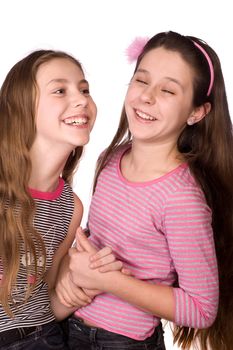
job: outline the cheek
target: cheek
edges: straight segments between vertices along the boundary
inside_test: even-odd
[[[97,107],[95,103],[93,103],[92,113],[94,121],[95,119],[96,121],[97,111]]]
[[[134,89],[129,87],[126,94],[124,102],[124,105],[127,116],[128,114],[132,109],[135,106],[136,94],[134,90]]]
[[[127,120],[129,120],[130,113],[131,109],[129,106],[129,105],[125,99],[125,101],[124,105],[126,116],[127,116]]]
[[[51,115],[51,109],[50,105],[43,101],[42,101],[38,104],[37,108],[36,119],[37,117],[37,122],[39,122],[39,121],[44,119],[47,114],[47,117],[50,113]]]
[[[190,115],[191,115],[192,109],[189,105],[183,105],[183,107],[179,109],[179,111],[180,119],[185,122],[186,122]]]
[[[91,120],[91,131],[95,123],[97,115],[97,109],[95,104],[94,104],[91,109],[91,117],[92,115]]]
[[[125,99],[125,105],[132,103],[132,101],[136,100],[135,99],[136,93],[133,88],[131,88],[129,87],[126,94]]]

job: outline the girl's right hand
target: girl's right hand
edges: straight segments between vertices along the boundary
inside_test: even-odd
[[[87,290],[89,289],[84,290],[73,283],[69,269],[69,260],[68,255],[64,260],[59,272],[56,284],[55,290],[58,298],[61,303],[67,307],[72,307],[77,306],[77,308],[85,306],[89,304],[95,296],[101,292],[94,290]]]
[[[88,289],[83,289],[81,288],[73,282],[69,269],[68,255],[64,260],[60,268],[58,276],[55,290],[59,300],[61,303],[68,307],[72,307],[75,306],[80,307],[85,306],[92,302],[93,298],[102,292],[98,290]],[[117,271],[118,270],[127,275],[131,275],[130,271],[124,267],[122,262],[116,259],[110,247],[105,247],[98,251],[91,243],[83,232],[82,228],[78,228],[76,236],[76,248],[69,249],[81,252],[86,251],[91,253],[90,258],[90,269],[97,269],[101,272]]]

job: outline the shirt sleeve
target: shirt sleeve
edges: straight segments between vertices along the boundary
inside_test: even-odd
[[[175,324],[195,328],[208,328],[214,321],[217,313],[219,292],[217,263],[211,221],[212,221],[211,210],[207,205],[202,191],[197,187],[190,186],[181,190],[177,190],[166,202],[164,214],[164,228],[173,264],[178,276],[178,288],[174,288],[175,306]]]

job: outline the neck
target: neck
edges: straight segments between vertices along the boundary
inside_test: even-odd
[[[152,144],[148,144],[137,142],[133,142],[131,151],[130,155],[132,164],[138,169],[148,169],[152,168],[161,169],[167,169],[175,167],[180,164],[184,161],[182,155],[178,152],[176,144],[155,144],[157,145]]]
[[[182,155],[178,151],[176,145],[160,144],[161,145],[147,144],[133,141],[131,150],[123,157],[121,164],[121,169],[122,173],[128,180],[135,181],[149,181],[160,177],[171,171],[184,162]]]
[[[59,178],[64,168],[66,162],[70,152],[63,152],[63,154],[54,147],[54,150],[43,151],[40,149],[32,147],[30,154],[32,162],[32,169],[30,178],[29,183],[29,187],[33,189],[45,192],[52,192],[57,188],[58,184]]]

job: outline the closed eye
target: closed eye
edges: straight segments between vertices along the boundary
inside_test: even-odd
[[[174,92],[170,91],[171,90],[162,89],[161,91],[165,93],[167,93],[173,95],[174,95]]]
[[[140,79],[136,79],[136,83],[137,82],[147,85],[147,82]]]
[[[137,79],[136,78],[136,82],[140,83],[141,84],[147,85],[147,82],[145,80]]]

